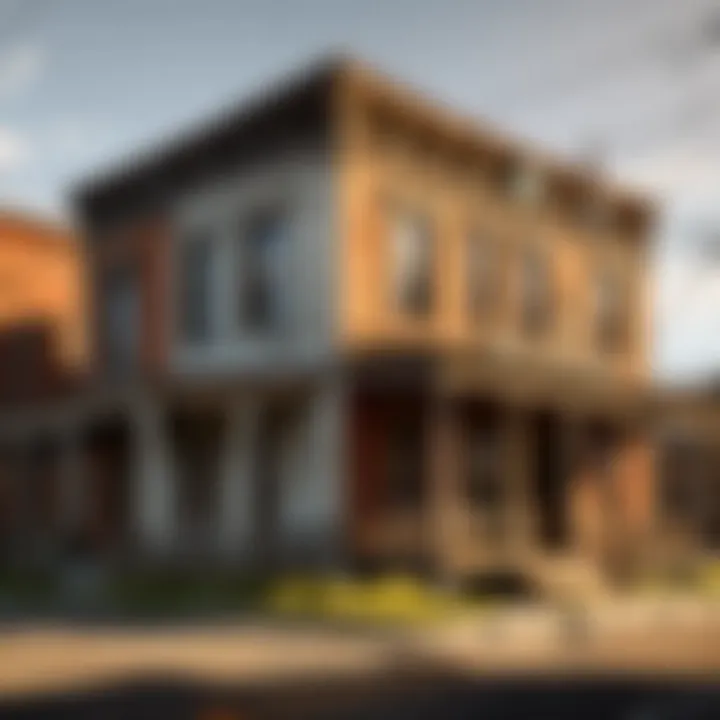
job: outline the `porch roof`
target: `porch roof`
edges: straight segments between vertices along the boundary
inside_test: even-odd
[[[462,353],[439,364],[439,387],[443,393],[454,395],[490,395],[514,404],[528,405],[562,411],[637,418],[651,417],[657,390],[647,378],[624,375],[609,368],[576,363],[564,363],[560,359],[514,354],[489,354],[480,356]]]

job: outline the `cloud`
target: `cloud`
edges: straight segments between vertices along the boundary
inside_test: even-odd
[[[17,133],[7,128],[0,127],[0,173],[15,170],[24,164],[29,156],[29,146],[25,139]]]
[[[23,94],[36,85],[40,78],[46,65],[46,54],[42,46],[36,43],[28,43],[17,44],[0,54],[0,100],[6,100]]]
[[[716,205],[720,175],[720,159],[716,143],[705,146],[698,145],[691,147],[679,147],[641,158],[630,158],[617,162],[615,169],[617,175],[625,182],[670,201],[673,205],[698,202],[703,203],[712,200],[712,206]]]

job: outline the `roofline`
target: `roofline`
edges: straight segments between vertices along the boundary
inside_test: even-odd
[[[430,96],[427,92],[406,82],[394,79],[380,69],[358,59],[348,58],[344,70],[353,76],[355,82],[365,87],[366,91],[380,101],[417,117],[419,121],[435,127],[438,132],[479,147],[486,148],[490,144],[500,151],[525,158],[559,176],[564,176],[598,189],[612,201],[621,204],[628,204],[648,215],[654,216],[658,212],[659,204],[650,194],[617,179],[608,177],[601,171],[590,167],[562,152],[545,149],[542,143],[507,133],[485,118],[467,114],[448,104]]]
[[[262,89],[250,92],[224,109],[209,116],[204,115],[187,126],[176,131],[172,139],[161,143],[151,141],[136,149],[124,154],[117,160],[80,180],[71,187],[70,196],[72,205],[85,203],[118,185],[129,181],[134,177],[142,177],[169,162],[193,146],[260,116],[275,103],[279,103],[304,89],[308,90],[343,73],[345,67],[350,61],[345,55],[334,53],[308,63],[301,71],[287,72],[275,80],[264,84]]]
[[[543,149],[542,144],[508,135],[484,119],[468,115],[432,97],[426,92],[394,78],[363,60],[341,53],[331,53],[323,56],[298,71],[286,73],[278,80],[268,83],[262,90],[251,93],[210,119],[202,118],[159,147],[151,144],[125,155],[108,169],[97,172],[76,185],[71,191],[72,201],[84,204],[136,178],[141,178],[175,159],[192,147],[259,117],[274,104],[325,83],[344,82],[369,99],[407,113],[439,134],[475,146],[482,151],[494,146],[498,151],[525,158],[554,175],[573,179],[581,185],[594,188],[610,201],[642,213],[645,218],[656,218],[660,206],[650,195],[623,183],[560,153]]]

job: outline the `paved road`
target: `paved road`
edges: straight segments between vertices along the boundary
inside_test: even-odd
[[[323,720],[332,718],[409,720],[469,718],[498,719],[529,718],[621,720],[687,720],[720,718],[720,685],[709,681],[683,681],[633,680],[627,677],[575,680],[463,679],[425,676],[412,680],[377,679],[352,686],[304,686],[300,688],[271,686],[263,689],[232,688],[173,682],[138,683],[96,691],[90,694],[0,703],[0,719],[27,720],[60,718],[113,720],[117,718],[179,720],[207,720],[303,718]]]

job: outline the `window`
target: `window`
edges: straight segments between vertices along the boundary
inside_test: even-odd
[[[101,333],[103,337],[103,349],[107,370],[112,374],[125,372],[134,368],[139,358],[140,332],[140,301],[138,279],[134,268],[128,267],[113,268],[105,276],[103,286]]]
[[[420,417],[405,416],[400,418],[395,418],[389,429],[387,444],[386,484],[389,491],[391,505],[398,509],[408,509],[417,508],[421,503],[424,483],[423,466],[423,432]]]
[[[500,299],[502,278],[501,273],[500,253],[497,245],[484,235],[479,233],[471,235],[469,239],[467,265],[468,299],[469,311],[472,318],[476,320],[488,319],[497,311]]]
[[[537,337],[544,334],[549,328],[551,320],[552,306],[552,291],[550,273],[547,256],[538,247],[528,248],[523,258],[522,271],[522,320],[524,332],[531,337]]]
[[[700,506],[697,493],[698,489],[698,479],[701,475],[701,469],[702,447],[697,443],[690,440],[673,439],[667,441],[663,450],[663,456],[662,471],[660,479],[660,487],[662,511],[670,523],[679,525],[685,528],[691,527],[695,522],[697,510]]]
[[[474,435],[470,440],[468,451],[469,472],[468,481],[468,494],[473,505],[487,509],[497,508],[500,497],[500,487],[497,474],[497,443],[496,438],[487,428],[481,428],[480,432]]]
[[[285,302],[285,256],[288,237],[288,227],[285,214],[276,209],[265,209],[254,214],[244,227],[240,237],[239,260],[239,313],[240,323],[243,328],[255,331],[263,331],[280,326]]]
[[[198,235],[188,238],[182,245],[179,285],[180,283],[179,311],[180,329],[183,340],[195,344],[202,343],[210,339],[211,330],[212,250],[210,239],[207,235]]]
[[[393,218],[392,237],[392,290],[395,307],[404,315],[420,318],[429,315],[432,305],[432,240],[429,225],[425,218],[412,212],[397,212]]]
[[[501,447],[497,426],[491,417],[472,420],[465,429],[466,489],[468,501],[475,515],[482,521],[481,530],[486,540],[499,539],[504,531],[504,521],[505,499],[503,489],[501,461]]]
[[[599,347],[604,351],[611,352],[620,350],[625,346],[627,331],[624,294],[619,277],[615,274],[608,272],[604,272],[596,279],[596,328]]]

